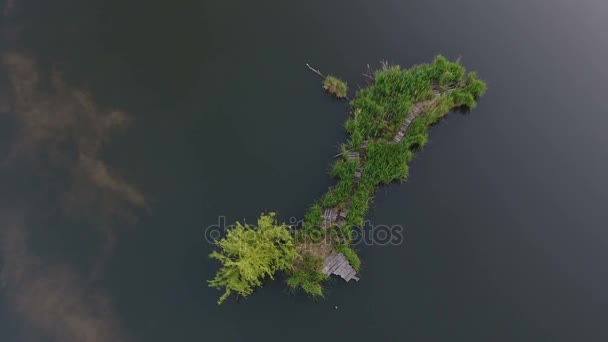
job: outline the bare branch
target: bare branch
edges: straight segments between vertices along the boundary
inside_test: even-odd
[[[307,63],[306,64],[307,68],[311,71],[318,75],[319,76],[323,78],[325,77],[320,71],[314,68]]]

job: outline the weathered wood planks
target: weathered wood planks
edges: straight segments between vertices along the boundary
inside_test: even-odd
[[[410,125],[415,118],[423,113],[423,109],[434,101],[428,100],[416,103],[406,117],[403,124],[393,139],[394,142],[397,143],[401,142],[404,137],[407,130]]]
[[[322,271],[325,275],[337,275],[344,279],[347,282],[353,279],[356,281],[359,281],[359,279],[356,275],[356,270],[351,266],[346,258],[342,253],[338,253],[329,256],[325,261]]]
[[[360,156],[359,152],[348,152],[347,154],[347,158],[353,160],[357,160],[361,157]]]
[[[339,208],[335,207],[331,208],[326,208],[324,212],[323,217],[322,228],[329,228],[336,220],[338,216],[339,210]]]

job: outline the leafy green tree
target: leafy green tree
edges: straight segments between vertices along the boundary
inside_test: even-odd
[[[251,294],[257,286],[261,286],[263,280],[267,277],[274,279],[274,272],[292,270],[297,256],[293,237],[289,230],[289,226],[277,223],[274,212],[266,215],[262,214],[258,221],[257,227],[237,223],[235,228],[229,230],[226,237],[214,242],[221,250],[212,252],[210,257],[219,261],[223,265],[217,273],[214,279],[209,281],[209,287],[226,290],[218,301],[219,305],[233,293],[245,297]]]

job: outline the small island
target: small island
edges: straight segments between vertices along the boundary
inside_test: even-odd
[[[224,238],[215,242],[220,249],[211,255],[223,265],[215,279],[210,281],[210,286],[225,290],[219,304],[232,293],[247,297],[266,278],[273,278],[276,271],[287,272],[287,284],[291,289],[301,290],[314,297],[323,297],[323,285],[333,273],[347,281],[360,279],[356,275],[362,263],[352,247],[353,227],[361,226],[375,192],[382,185],[405,180],[408,174],[408,165],[415,151],[423,147],[428,140],[428,129],[452,110],[460,108],[472,109],[486,90],[486,84],[473,72],[468,73],[459,61],[452,62],[439,55],[432,63],[419,65],[406,69],[383,62],[380,69],[365,74],[370,84],[357,92],[351,103],[350,114],[345,124],[349,139],[342,146],[339,160],[334,163],[331,174],[337,179],[337,184],[329,189],[324,196],[314,203],[305,215],[302,227],[294,231],[284,224],[279,224],[273,213],[262,215],[257,227],[239,225]],[[325,76],[307,64],[308,68],[324,78],[323,88],[338,99],[348,98],[346,83],[332,76]]]
[[[323,85],[323,89],[327,91],[330,94],[334,96],[339,99],[347,98],[348,90],[347,83],[333,76],[330,75],[324,78]]]

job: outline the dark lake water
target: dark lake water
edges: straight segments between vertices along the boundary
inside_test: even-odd
[[[103,254],[96,222],[86,224],[61,214],[64,203],[44,194],[62,191],[63,171],[43,167],[34,171],[27,162],[5,165],[0,186],[4,230],[22,216],[27,234],[23,250],[5,242],[3,266],[42,260],[20,283],[17,271],[4,276],[0,302],[0,341],[203,341],[608,341],[608,207],[608,107],[606,96],[608,77],[608,3],[604,0],[556,1],[441,0],[316,1],[148,1],[4,0],[2,53],[15,50],[35,60],[42,75],[57,69],[70,87],[87,90],[97,107],[122,109],[133,117],[129,129],[112,136],[98,155],[112,172],[146,195],[149,210],[137,210],[138,222],[116,230],[112,252]],[[379,190],[368,216],[373,222],[406,227],[402,246],[359,246],[363,263],[360,283],[334,282],[324,300],[314,302],[301,295],[289,294],[282,280],[271,282],[248,299],[215,305],[220,292],[205,286],[219,266],[207,257],[213,247],[204,241],[203,230],[221,217],[252,222],[262,210],[277,211],[282,218],[297,217],[332,184],[327,172],[338,144],[346,139],[342,127],[349,106],[323,95],[318,78],[304,67],[306,62],[346,79],[353,90],[366,84],[361,72],[383,59],[405,66],[430,61],[438,53],[461,60],[488,83],[489,91],[470,115],[454,113],[431,130],[429,144],[415,156],[408,182]],[[0,152],[7,155],[20,134],[7,110],[0,122]],[[13,101],[5,68],[0,79],[3,102]],[[71,281],[43,282],[39,279],[58,279],[54,272],[69,272]],[[90,276],[104,254],[102,270]],[[89,309],[99,297],[103,297],[101,308]]]

